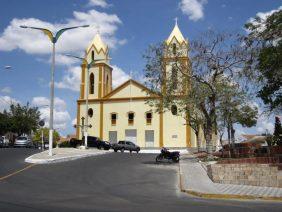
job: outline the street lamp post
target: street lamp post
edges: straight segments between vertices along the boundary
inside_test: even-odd
[[[83,64],[86,64],[86,69],[87,67],[86,74],[87,72],[86,83],[86,99],[85,116],[85,124],[82,125],[82,127],[84,131],[85,144],[85,148],[87,148],[88,140],[88,127],[90,127],[90,125],[88,125],[88,117],[89,99],[89,71],[92,65],[96,63],[95,62],[104,60],[105,59],[92,60],[89,64],[88,61],[84,58],[83,58],[75,56],[68,54],[66,54],[66,56],[76,58],[82,61]]]
[[[55,47],[56,43],[61,35],[66,31],[69,30],[82,27],[89,27],[89,25],[78,26],[60,29],[55,35],[48,29],[35,27],[25,26],[22,25],[21,28],[25,28],[38,30],[42,31],[45,35],[47,35],[52,43],[52,57],[51,76],[50,95],[50,112],[49,131],[49,156],[52,156],[53,140],[53,118],[54,100],[54,82],[55,62]]]

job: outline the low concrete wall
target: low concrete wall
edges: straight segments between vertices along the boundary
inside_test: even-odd
[[[279,171],[277,166],[271,166],[267,164],[212,164],[207,166],[207,171],[209,176],[213,182],[218,183],[228,184],[249,185],[255,186],[278,187],[282,188],[282,171]]]

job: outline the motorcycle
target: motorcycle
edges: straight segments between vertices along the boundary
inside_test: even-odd
[[[170,160],[171,160],[176,163],[178,163],[180,158],[180,153],[181,152],[177,151],[170,152],[167,148],[163,148],[162,147],[161,152],[156,158],[156,162],[160,162],[165,159]]]

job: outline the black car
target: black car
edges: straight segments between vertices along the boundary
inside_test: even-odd
[[[90,147],[95,147],[99,149],[109,150],[111,148],[111,144],[109,142],[101,140],[100,138],[92,136],[88,136],[87,139],[87,146]],[[85,137],[83,135],[83,144],[84,142]]]
[[[132,151],[136,151],[138,153],[140,151],[140,147],[132,142],[130,141],[120,141],[116,144],[113,144],[112,147],[116,153],[119,149],[121,152],[125,152],[123,151],[126,150],[130,151],[131,154]]]
[[[4,140],[1,136],[0,139],[0,148],[4,147]]]

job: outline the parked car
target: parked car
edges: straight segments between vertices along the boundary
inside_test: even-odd
[[[32,147],[33,145],[32,141],[27,137],[25,136],[21,136],[17,138],[16,139],[14,143],[14,147],[25,147],[29,148],[27,147]]]
[[[109,142],[101,140],[99,137],[90,136],[86,137],[88,138],[87,141],[87,146],[90,147],[95,147],[99,149],[109,150],[111,148],[111,144]],[[83,142],[84,144],[84,139],[85,139],[83,135]]]
[[[1,136],[0,139],[0,148],[4,147],[4,140]]]
[[[8,139],[4,136],[0,136],[0,147],[9,147],[9,143],[10,143]]]
[[[124,152],[126,150],[130,151],[131,154],[132,151],[136,151],[138,153],[140,151],[140,147],[132,142],[128,141],[119,141],[118,143],[114,144],[112,144],[112,147],[116,153],[118,151]]]

